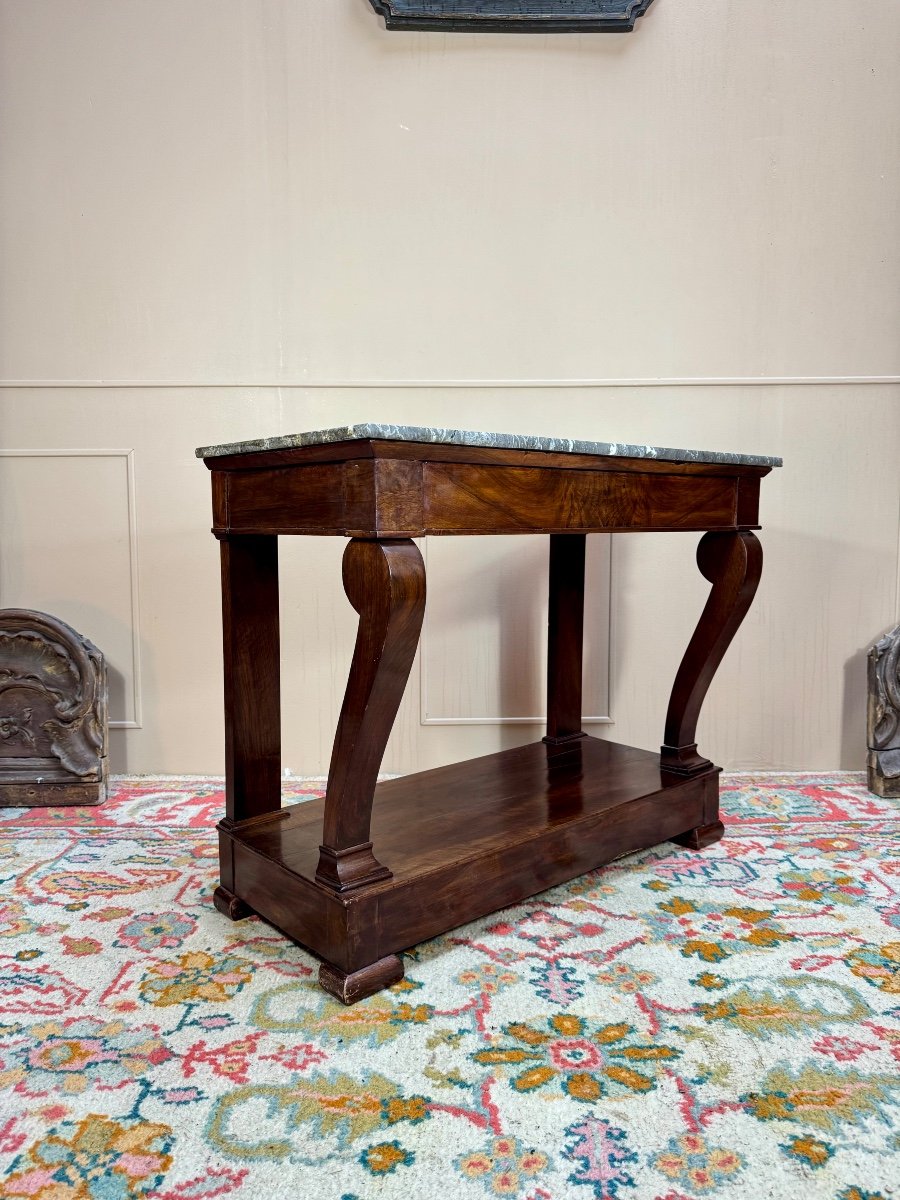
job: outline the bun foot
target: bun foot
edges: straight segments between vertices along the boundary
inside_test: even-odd
[[[213,902],[216,909],[225,916],[233,921],[237,921],[253,915],[253,911],[247,904],[232,893],[220,885],[215,890],[213,894]]]
[[[319,984],[324,990],[345,1005],[351,1005],[372,995],[379,991],[400,981],[404,975],[404,969],[402,961],[397,955],[390,955],[353,973],[345,973],[331,964],[324,962],[320,965]]]
[[[724,833],[724,827],[721,821],[717,821],[708,825],[697,827],[681,835],[672,838],[669,840],[694,850],[701,850],[719,841]]]

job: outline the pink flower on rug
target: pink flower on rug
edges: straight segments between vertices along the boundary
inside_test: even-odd
[[[493,962],[486,962],[466,969],[457,976],[458,982],[474,987],[479,991],[492,994],[517,982],[520,977],[514,972],[503,969]]]
[[[860,843],[857,839],[850,837],[821,837],[811,839],[809,845],[824,852],[837,854],[857,851],[860,847]]]
[[[96,1185],[106,1180],[105,1188],[109,1195],[133,1198],[141,1197],[158,1187],[171,1164],[174,1139],[168,1126],[131,1118],[119,1121],[91,1114],[76,1124],[65,1123],[34,1144],[14,1161],[4,1184],[4,1195],[10,1199],[27,1197],[33,1200],[58,1200],[62,1197],[91,1197],[100,1195]]]
[[[482,1182],[485,1187],[499,1196],[521,1194],[523,1177],[531,1178],[548,1168],[547,1156],[532,1149],[524,1149],[515,1137],[499,1137],[492,1140],[487,1151],[464,1156],[458,1160],[456,1165],[463,1175],[470,1179]]]
[[[275,1062],[289,1070],[303,1072],[311,1065],[325,1061],[328,1056],[324,1051],[309,1043],[301,1043],[290,1046],[280,1046],[271,1054],[260,1055],[261,1060]]]
[[[626,963],[620,961],[612,964],[599,971],[594,977],[596,981],[626,993],[635,993],[639,992],[656,981],[658,976],[647,970],[638,970]]]
[[[13,1117],[0,1126],[0,1152],[13,1153],[19,1150],[26,1140],[26,1133],[15,1133],[15,1127],[19,1118]]]
[[[192,1076],[201,1065],[209,1066],[214,1075],[230,1079],[234,1083],[248,1083],[250,1066],[260,1040],[267,1036],[263,1033],[254,1033],[220,1047],[208,1047],[206,1041],[199,1041],[189,1048],[182,1062],[182,1070],[186,1078]]]
[[[229,1000],[252,979],[253,963],[233,955],[215,955],[196,951],[183,954],[176,960],[153,963],[148,969],[148,976],[140,984],[141,999],[157,1007],[200,1002],[223,1002]]]
[[[824,1036],[814,1042],[812,1048],[818,1052],[832,1056],[836,1061],[854,1061],[868,1050],[878,1050],[878,1046],[853,1040],[849,1038],[837,1036]]]
[[[690,1133],[669,1141],[666,1150],[656,1156],[651,1164],[664,1174],[689,1186],[696,1192],[710,1192],[743,1168],[744,1160],[737,1152],[721,1147],[710,1146],[702,1135]]]

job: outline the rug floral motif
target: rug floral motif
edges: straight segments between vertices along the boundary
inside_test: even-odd
[[[900,1195],[900,853],[896,807],[867,793],[858,776],[734,776],[723,781],[726,839],[700,854],[665,843],[411,950],[401,984],[347,1010],[318,990],[313,958],[255,917],[233,925],[211,907],[217,875],[214,827],[224,805],[218,781],[122,780],[99,809],[0,810],[0,1195],[7,1200],[211,1200],[215,1197],[363,1200],[384,1197],[553,1200],[887,1200]],[[313,785],[293,785],[285,797],[292,803],[313,794]]]

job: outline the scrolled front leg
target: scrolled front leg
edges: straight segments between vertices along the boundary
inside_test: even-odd
[[[661,765],[664,770],[686,775],[693,775],[710,768],[712,764],[697,752],[696,727],[700,711],[709,687],[726,651],[752,603],[760,578],[762,566],[762,547],[752,532],[740,530],[732,532],[707,532],[700,541],[697,552],[699,570],[712,584],[711,592],[676,675],[667,713],[663,746],[661,750]]]
[[[418,645],[425,604],[425,568],[419,549],[412,540],[352,540],[348,543],[343,560],[344,590],[360,618],[356,644],[333,750],[326,793],[323,838],[315,880],[341,893],[391,876],[390,870],[375,858],[370,837],[371,812],[377,776]]]

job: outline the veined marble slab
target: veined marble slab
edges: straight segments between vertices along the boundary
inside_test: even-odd
[[[201,447],[196,450],[196,456],[203,459],[350,441],[370,439],[522,450],[530,450],[653,459],[676,462],[694,462],[776,467],[783,466],[781,457],[692,449],[679,449],[621,443],[600,442],[519,434],[366,423],[288,435]]]

